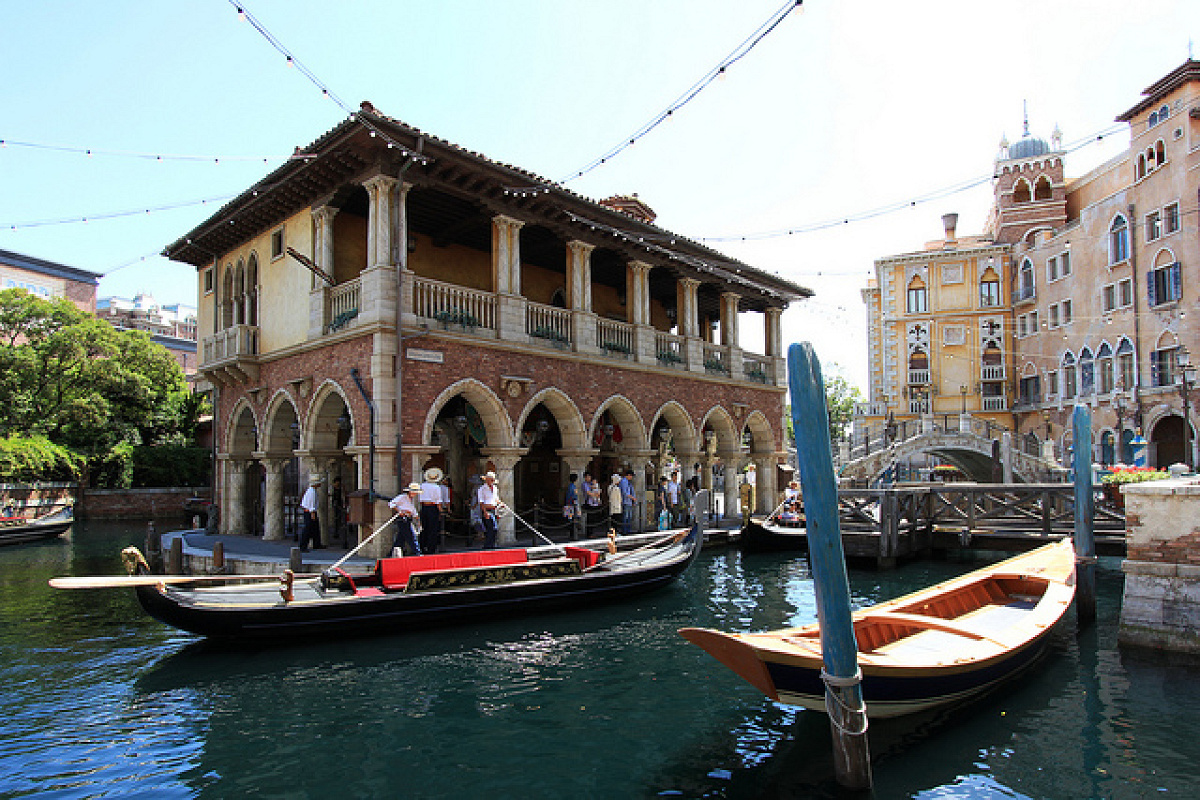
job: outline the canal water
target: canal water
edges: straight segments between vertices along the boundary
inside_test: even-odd
[[[0,549],[0,797],[398,797],[745,798],[845,796],[832,780],[829,728],[825,716],[772,703],[675,634],[685,624],[758,631],[815,619],[813,587],[804,557],[711,549],[675,587],[642,598],[600,607],[406,635],[293,647],[223,650],[143,617],[131,591],[53,592],[45,584],[52,575],[116,574],[120,546],[141,541],[144,527],[78,522],[68,539]],[[953,712],[875,722],[870,730],[876,797],[1119,798],[1195,796],[1194,775],[1200,756],[1200,668],[1193,661],[1116,648],[1121,579],[1118,561],[1101,562],[1097,626],[1076,635],[1073,612],[1041,667],[998,693]],[[876,602],[968,570],[972,563],[914,563],[891,572],[850,571],[856,603]]]

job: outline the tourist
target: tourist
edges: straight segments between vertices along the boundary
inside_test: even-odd
[[[626,469],[624,476],[620,480],[620,487],[622,503],[622,525],[624,534],[629,536],[633,531],[633,527],[636,503],[636,495],[634,485],[634,473],[632,469]]]
[[[658,530],[668,530],[671,526],[671,506],[669,498],[669,483],[667,477],[661,476],[655,492],[656,508],[656,517]]]
[[[316,488],[322,485],[322,479],[320,475],[311,475],[309,485],[302,498],[300,504],[303,515],[303,523],[300,544],[300,552],[307,552],[310,541],[314,549],[323,549],[320,533],[320,523],[318,514],[319,502]]]
[[[422,489],[420,484],[413,482],[408,485],[407,489],[394,497],[387,505],[396,513],[396,532],[393,544],[393,557],[400,557],[406,548],[410,550],[410,555],[423,555],[418,539],[418,532],[421,528],[417,506]]]
[[[497,522],[497,511],[501,501],[496,483],[496,474],[489,470],[484,476],[484,482],[478,489],[477,496],[479,511],[484,534],[484,549],[495,549],[498,531]]]
[[[667,507],[670,515],[670,526],[674,527],[678,526],[682,523],[683,511],[681,492],[681,486],[679,482],[679,473],[677,469],[671,472],[670,480],[666,484]]]
[[[608,489],[608,505],[611,528],[615,531],[623,530],[623,508],[622,491],[621,487],[622,479],[619,473],[613,473],[610,478],[610,485]]]
[[[424,480],[420,485],[419,510],[421,551],[425,554],[436,553],[440,548],[443,526],[442,516],[444,501],[444,488],[440,483],[444,476],[441,469],[432,466],[424,472]]]
[[[578,489],[576,483],[578,477],[576,473],[570,473],[563,504],[562,513],[565,520],[570,521],[574,520],[578,513]]]

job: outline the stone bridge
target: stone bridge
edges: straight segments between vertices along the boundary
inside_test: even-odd
[[[1068,471],[1054,460],[1028,454],[1013,445],[1011,431],[963,415],[954,431],[927,421],[921,426],[905,426],[894,430],[890,437],[882,432],[876,441],[868,440],[857,451],[867,451],[844,462],[840,475],[843,480],[874,482],[891,466],[914,456],[934,455],[956,466],[973,481],[981,482],[1030,483],[1066,481]],[[993,475],[993,448],[998,450],[1001,475]]]

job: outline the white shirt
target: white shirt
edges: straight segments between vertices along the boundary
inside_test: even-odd
[[[307,512],[315,512],[318,507],[318,501],[315,487],[309,486],[303,496],[300,504],[302,509]]]
[[[500,502],[498,487],[494,483],[490,485],[485,482],[479,488],[477,494],[478,503],[482,506],[495,508]]]
[[[445,502],[443,496],[443,489],[439,484],[426,481],[421,484],[420,503],[428,503],[441,504]]]
[[[403,516],[414,517],[418,514],[411,498],[407,492],[403,492],[392,499],[389,503],[389,507],[396,511]]]
[[[677,481],[669,480],[666,486],[666,492],[668,500],[671,505],[677,505],[679,501],[679,495],[680,485]]]

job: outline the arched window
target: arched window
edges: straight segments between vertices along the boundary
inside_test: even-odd
[[[1063,399],[1071,399],[1076,396],[1077,388],[1077,370],[1075,357],[1072,353],[1068,352],[1063,356],[1061,364],[1062,380],[1062,395]]]
[[[1107,394],[1113,392],[1115,375],[1114,370],[1113,352],[1108,342],[1103,342],[1097,354],[1096,359],[1099,369],[1098,393]]]
[[[1128,390],[1133,389],[1136,384],[1136,370],[1134,349],[1130,339],[1123,336],[1118,345],[1116,352],[1116,375],[1119,387]]]
[[[989,267],[985,271],[982,277],[980,285],[980,303],[981,307],[995,307],[1001,304],[999,276],[993,268]]]
[[[1159,139],[1155,145],[1155,160],[1156,166],[1160,166],[1166,163],[1164,140]]]
[[[1157,111],[1155,111],[1150,113],[1148,120],[1148,127],[1153,127],[1157,125],[1159,121],[1159,116]]]
[[[1100,449],[1100,453],[1101,463],[1105,465],[1112,465],[1115,461],[1115,438],[1114,433],[1110,430],[1106,430],[1101,434]]]
[[[246,314],[246,325],[258,326],[258,262],[256,254],[251,254],[247,268],[247,284],[245,298]]]
[[[929,359],[927,354],[924,350],[918,349],[909,356],[909,384],[920,385],[928,384],[930,380]]]
[[[928,312],[928,292],[925,284],[919,276],[914,276],[908,286],[906,307],[909,314],[922,314]]]
[[[1094,361],[1092,352],[1089,347],[1084,347],[1080,354],[1079,361],[1080,396],[1085,396],[1093,394],[1095,389],[1094,382]]]
[[[1035,283],[1033,265],[1032,261],[1027,258],[1022,261],[1019,272],[1018,295],[1017,299],[1022,300],[1034,297],[1035,293]]]
[[[1015,184],[1013,190],[1013,202],[1018,204],[1031,202],[1031,191],[1029,183],[1022,177]]]
[[[1109,264],[1116,264],[1127,260],[1129,255],[1128,224],[1124,216],[1117,215],[1110,226],[1109,237]]]
[[[226,265],[222,281],[219,300],[221,324],[219,328],[224,329],[232,327],[234,323],[234,311],[233,307],[234,289],[234,273],[232,265]]]
[[[245,268],[243,263],[239,262],[234,274],[232,303],[233,301],[233,310],[234,324],[241,325],[246,323],[245,314],[246,310],[245,303],[246,289]]]
[[[1135,170],[1135,181],[1144,178],[1146,174],[1146,162],[1145,155],[1139,153],[1137,159]]]
[[[1037,179],[1034,191],[1034,199],[1040,201],[1048,200],[1052,199],[1052,188],[1050,180],[1047,176],[1043,175]]]

